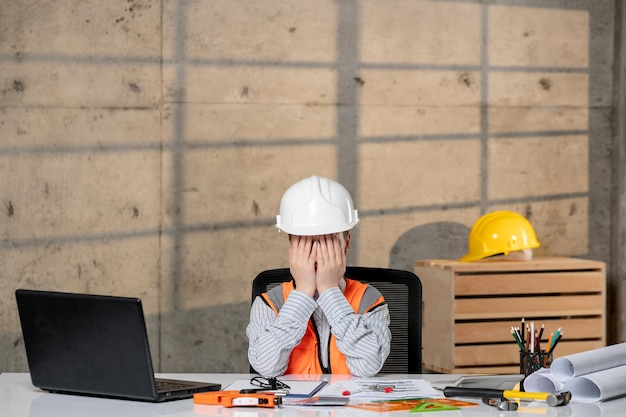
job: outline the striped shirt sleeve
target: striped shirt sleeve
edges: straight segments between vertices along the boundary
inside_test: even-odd
[[[339,288],[333,288],[324,292],[317,301],[329,323],[332,334],[336,337],[338,349],[346,356],[348,366],[353,376],[368,377],[376,375],[382,367],[390,351],[391,335],[389,328],[390,318],[388,308],[386,304],[381,305],[369,312],[362,314],[355,314],[352,308]]]
[[[249,341],[248,358],[251,365],[260,375],[267,377],[275,377],[283,374],[287,368],[290,355],[294,347],[299,344],[306,330],[308,322],[313,312],[318,307],[314,299],[299,291],[292,290],[277,316],[261,297],[257,297],[253,303],[250,314],[250,322],[245,331]]]

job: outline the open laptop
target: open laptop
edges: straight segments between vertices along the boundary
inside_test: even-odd
[[[194,393],[221,390],[221,384],[159,379],[154,374],[141,300],[136,298],[17,289],[16,297],[24,342],[33,386],[53,392],[154,402],[159,402],[193,397]]]

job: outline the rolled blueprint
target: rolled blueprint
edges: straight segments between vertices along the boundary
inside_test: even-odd
[[[555,359],[550,367],[552,375],[562,382],[565,382],[574,377],[621,366],[626,364],[626,343],[622,343],[578,353],[569,355]]]
[[[590,373],[573,378],[564,384],[563,390],[570,391],[574,400],[581,402],[595,402],[608,400],[626,395],[626,365],[621,366]],[[623,415],[623,409],[621,414]]]

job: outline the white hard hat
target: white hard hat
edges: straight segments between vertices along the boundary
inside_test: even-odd
[[[337,182],[319,176],[311,176],[300,181],[291,186],[284,194],[281,200],[279,213],[276,217],[276,228],[290,234],[304,236],[311,236],[337,233],[349,230],[356,226],[359,221],[357,212],[354,208],[353,201],[347,189]]]

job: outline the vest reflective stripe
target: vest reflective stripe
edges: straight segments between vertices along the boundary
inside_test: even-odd
[[[324,369],[321,364],[319,349],[319,339],[312,319],[309,319],[305,333],[300,343],[293,350],[290,356],[289,363],[285,374],[321,374],[325,373],[350,374],[345,355],[337,348],[336,339],[331,332],[329,343],[329,369]],[[368,286],[357,281],[345,278],[346,286],[343,294],[352,307],[355,313],[365,313],[385,301],[381,295],[372,303],[366,306],[361,305]],[[277,299],[279,288],[274,288],[271,296],[267,293],[261,294],[265,301],[277,315],[288,295],[294,288],[293,281],[282,283],[282,300]],[[373,297],[365,297],[370,300]]]

